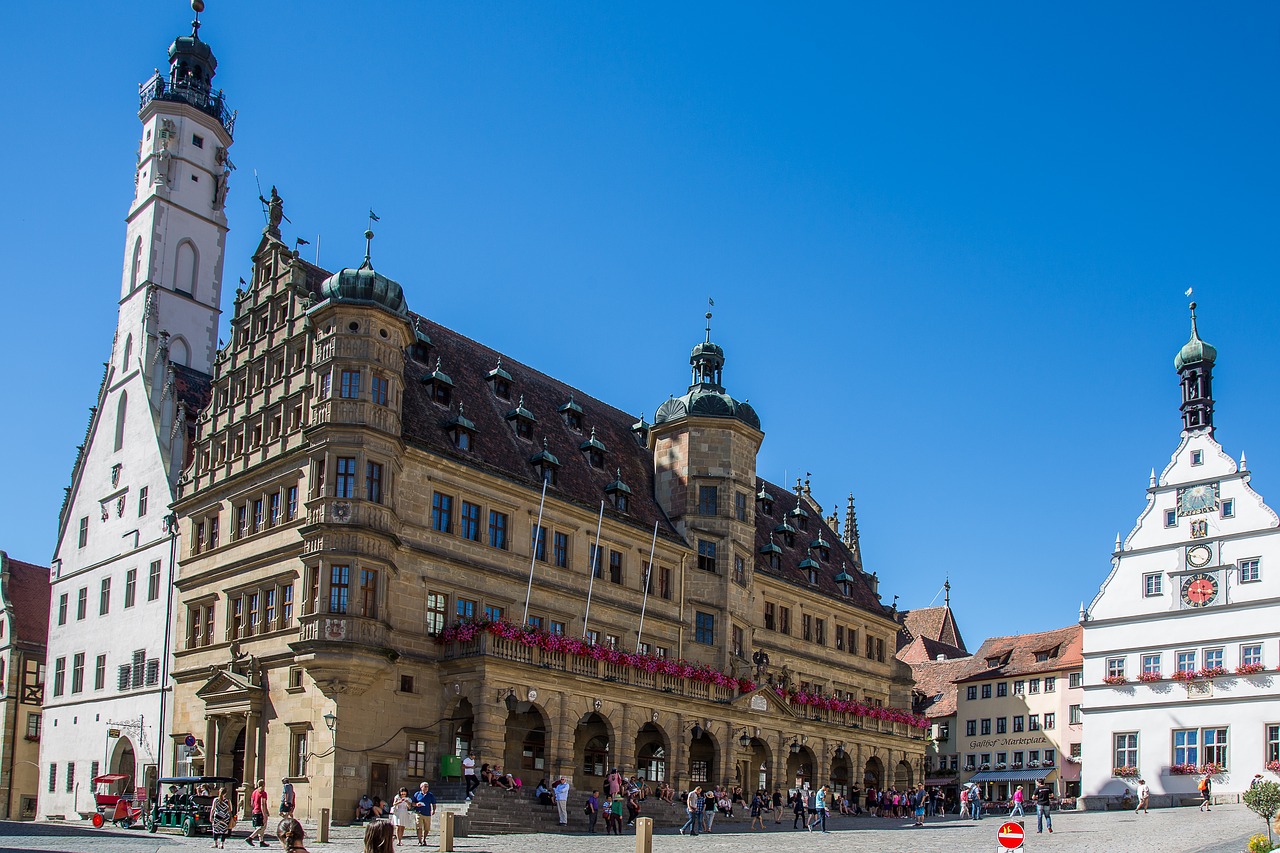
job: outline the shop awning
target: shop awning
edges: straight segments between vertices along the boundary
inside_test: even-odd
[[[924,784],[929,787],[940,787],[958,784],[958,779],[954,776],[948,776],[944,777],[925,777]]]
[[[1029,781],[1039,782],[1053,772],[1055,768],[1034,768],[1014,770],[982,771],[975,773],[968,781],[977,783],[988,782]]]

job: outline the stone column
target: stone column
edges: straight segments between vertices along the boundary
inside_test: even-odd
[[[682,714],[677,713],[673,715],[675,722],[674,729],[668,733],[671,741],[671,758],[668,774],[670,784],[678,791],[687,786],[689,775],[688,748],[688,735],[685,718]]]
[[[218,732],[216,716],[206,715],[206,728],[204,740],[204,753],[205,757],[203,774],[209,776],[216,776],[217,762],[216,758],[217,752],[217,740]]]
[[[473,748],[480,763],[505,764],[504,750],[507,712],[504,705],[488,695],[489,689],[482,686],[480,693],[473,705]]]
[[[794,778],[789,778],[787,772],[787,765],[790,755],[789,745],[790,741],[785,731],[779,731],[777,737],[777,743],[774,750],[776,771],[775,776],[779,789],[788,790],[794,787]]]
[[[244,714],[245,722],[244,786],[246,790],[251,790],[260,776],[258,770],[258,741],[259,737],[257,712],[249,711]],[[243,818],[249,818],[251,815],[249,798],[245,798]]]
[[[635,773],[637,727],[633,707],[630,701],[625,701],[622,706],[622,718],[621,723],[616,734],[617,746],[614,753],[618,769],[626,778]]]
[[[554,753],[555,757],[551,767],[551,777],[552,781],[559,775],[573,781],[576,761],[574,753],[574,733],[578,717],[572,715],[569,696],[561,691],[550,705],[555,708],[556,712],[553,725],[555,732]]]

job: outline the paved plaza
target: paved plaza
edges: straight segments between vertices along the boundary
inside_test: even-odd
[[[1035,815],[1027,817],[1027,851],[1051,853],[1242,853],[1247,836],[1264,829],[1262,821],[1240,805],[1215,807],[1211,813],[1201,813],[1193,808],[1162,810],[1139,816],[1125,812],[1087,813],[1068,812],[1055,815],[1055,834],[1035,835]],[[802,843],[807,853],[823,851],[846,853],[963,853],[998,850],[995,835],[1001,819],[987,819],[977,823],[950,818],[913,830],[903,822],[866,818],[832,818],[830,834],[791,831],[790,821],[764,832],[747,832],[745,819],[694,838],[681,837],[668,829],[654,838],[653,850],[663,853],[692,850],[708,853],[763,850],[778,843]],[[15,851],[55,851],[59,853],[143,853],[210,849],[209,837],[188,839],[167,833],[149,834],[143,831],[96,830],[80,824],[2,822],[0,826],[0,853]],[[634,849],[634,836],[614,837],[579,834],[544,834],[461,838],[455,842],[458,853],[594,853],[605,850],[629,853]],[[337,826],[330,844],[307,844],[312,853],[361,853],[360,830]],[[228,842],[228,850],[249,849],[241,836]],[[417,849],[408,838],[404,850]],[[435,835],[428,850],[436,850]]]

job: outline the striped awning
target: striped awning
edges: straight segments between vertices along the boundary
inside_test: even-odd
[[[1030,781],[1039,782],[1053,772],[1055,768],[1033,768],[1014,770],[988,771],[981,771],[974,774],[968,781],[977,783],[984,782]]]

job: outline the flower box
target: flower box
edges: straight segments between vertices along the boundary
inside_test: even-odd
[[[1141,682],[1148,683],[1160,681],[1163,677],[1160,672],[1144,672],[1139,675],[1138,680]]]
[[[1223,764],[1212,762],[1201,764],[1199,770],[1200,773],[1214,775],[1222,773],[1226,770]]]
[[[1224,667],[1218,666],[1206,667],[1199,670],[1197,676],[1201,678],[1213,678],[1223,676],[1227,674],[1227,671]]]
[[[1112,776],[1118,778],[1123,778],[1136,777],[1140,774],[1137,766],[1125,766],[1113,767]]]
[[[1040,765],[1040,761],[1028,761],[1028,768],[1038,768]]]
[[[1274,760],[1267,762],[1266,768],[1269,772],[1280,774],[1280,760]]]
[[[1172,764],[1169,769],[1171,775],[1197,775],[1201,772],[1199,766],[1195,764]]]
[[[1126,677],[1122,675],[1109,675],[1103,678],[1103,683],[1109,685],[1123,685],[1127,683]]]
[[[1187,670],[1178,670],[1173,673],[1172,678],[1175,680],[1183,682],[1189,682],[1195,680],[1198,676],[1198,672]]]
[[[1265,669],[1261,663],[1248,663],[1246,664],[1241,664],[1235,668],[1235,673],[1242,675],[1249,675],[1262,672]]]

